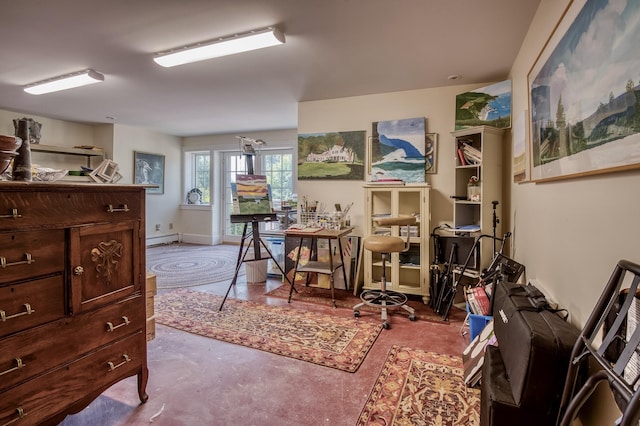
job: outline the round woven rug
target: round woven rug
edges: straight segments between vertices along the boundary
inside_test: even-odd
[[[147,269],[156,275],[157,287],[166,289],[196,286],[226,281],[233,279],[238,254],[239,246],[229,245],[219,245],[209,246],[189,244],[174,244],[147,248],[146,253]],[[238,276],[246,275],[244,264],[240,269]]]

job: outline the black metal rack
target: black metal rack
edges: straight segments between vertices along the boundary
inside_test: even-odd
[[[630,319],[629,310],[637,304],[640,309],[638,286],[640,282],[640,265],[621,259],[617,264],[605,288],[574,346],[561,402],[558,424],[569,426],[581,408],[600,383],[607,382],[623,415],[616,424],[624,426],[637,425],[640,418],[640,357],[638,357],[640,346],[640,327],[630,327]],[[595,363],[599,368],[587,377],[582,385],[583,374],[589,366],[589,362]]]

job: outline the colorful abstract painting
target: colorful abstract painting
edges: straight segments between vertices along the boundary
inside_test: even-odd
[[[426,121],[424,117],[407,119],[373,122],[370,152],[371,177],[372,181],[384,179],[399,179],[407,183],[418,183],[425,182],[425,133]]]

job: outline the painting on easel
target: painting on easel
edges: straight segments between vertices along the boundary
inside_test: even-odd
[[[234,209],[234,214],[267,214],[272,213],[272,204],[270,190],[266,176],[262,175],[236,175],[236,182],[231,184]]]

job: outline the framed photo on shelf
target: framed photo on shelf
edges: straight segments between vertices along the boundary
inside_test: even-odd
[[[165,155],[142,152],[138,151],[134,151],[134,184],[153,185],[155,187],[149,187],[145,190],[150,194],[164,194]]]
[[[118,181],[121,177],[120,173],[118,173],[119,168],[118,164],[110,160],[106,159],[92,171],[89,175],[95,182],[100,183],[114,183]]]
[[[560,21],[528,74],[531,170],[531,180],[539,182],[640,168],[640,132],[637,125],[638,110],[640,57],[624,51],[627,47],[637,45],[637,34],[640,29],[640,11],[635,2],[618,3],[611,0],[573,0],[567,8]],[[622,26],[618,22],[629,23]]]
[[[112,182],[115,176],[118,171],[118,164],[108,159],[103,162],[104,166],[100,168],[98,175],[108,182]]]

